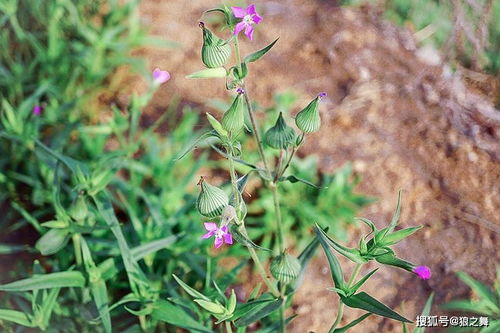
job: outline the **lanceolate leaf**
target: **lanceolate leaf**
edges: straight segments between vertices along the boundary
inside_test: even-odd
[[[33,277],[9,283],[0,286],[0,291],[26,291],[44,289],[68,287],[83,287],[85,284],[85,278],[80,272],[74,271],[69,271],[65,272],[59,272],[47,274],[35,275]]]
[[[245,327],[254,322],[258,320],[267,316],[278,309],[281,305],[284,299],[278,298],[267,302],[259,303],[254,306],[243,316],[234,322],[235,326],[240,327]]]
[[[367,313],[365,314],[351,322],[345,326],[334,330],[332,333],[342,333],[346,332],[351,328],[358,324],[365,319],[371,315],[371,313]]]
[[[30,327],[36,327],[36,326],[31,320],[29,316],[23,312],[7,309],[0,309],[0,320],[4,320],[13,322],[23,326]]]
[[[295,183],[300,182],[318,189],[320,189],[323,187],[318,186],[307,180],[291,175],[292,176],[282,177],[281,176],[280,181],[290,181],[291,183]]]
[[[362,257],[359,252],[359,250],[346,247],[341,245],[329,237],[321,228],[317,227],[317,234],[320,233],[325,243],[329,245],[330,247],[334,249],[339,253],[346,257],[354,262],[362,264],[367,262],[367,260]]]
[[[202,142],[203,141],[211,137],[217,137],[215,131],[211,131],[204,133],[194,140],[194,141],[181,151],[176,159],[176,161],[181,159],[191,151],[196,148],[196,146]]]
[[[421,316],[428,316],[430,315],[430,311],[431,309],[434,296],[434,293],[431,293],[429,297],[426,302],[421,314]],[[421,326],[417,327],[413,330],[413,333],[424,333],[425,329],[425,327],[419,327]]]
[[[500,302],[489,288],[471,277],[467,274],[463,272],[457,272],[457,276],[465,283],[485,302],[493,309],[495,308],[500,310],[499,308],[500,306],[499,302]]]
[[[195,319],[185,312],[182,308],[164,300],[159,300],[154,303],[153,308],[151,315],[153,319],[166,322],[172,325],[183,328],[187,329],[193,332],[213,332],[201,324]]]
[[[135,260],[137,261],[145,257],[150,254],[158,251],[174,243],[180,236],[178,235],[173,235],[167,237],[149,242],[133,248],[132,247],[131,252]]]
[[[253,53],[245,57],[243,61],[245,63],[253,62],[258,60],[259,59],[269,51],[275,44],[278,40],[280,38],[278,38],[275,40],[270,44],[264,48]]]
[[[191,296],[195,298],[198,298],[206,301],[210,301],[210,299],[201,293],[194,289],[189,286],[180,279],[174,274],[172,274],[174,278],[181,287]]]
[[[359,280],[356,284],[349,288],[351,293],[355,293],[373,274],[379,269],[377,268],[368,273]]]
[[[372,313],[377,314],[382,316],[404,322],[412,323],[409,320],[403,317],[389,308],[385,305],[364,292],[359,293],[348,297],[341,297],[342,302],[349,307],[362,309]]]
[[[271,250],[257,245],[251,240],[245,236],[239,231],[237,226],[233,225],[231,225],[231,233],[234,239],[238,242],[245,246],[257,249],[271,252]]]
[[[291,293],[298,289],[302,283],[308,264],[310,260],[313,256],[315,254],[316,250],[320,243],[318,238],[314,237],[312,241],[305,248],[298,257],[298,259],[301,265],[301,270],[299,275],[297,279],[293,283],[289,285],[290,290],[287,293]],[[324,230],[326,231],[329,229],[327,228]]]
[[[342,290],[344,289],[345,285],[342,269],[338,261],[332,251],[327,241],[326,235],[320,227],[317,224],[314,229],[317,237],[324,251],[326,256],[329,263],[330,269],[335,287]]]

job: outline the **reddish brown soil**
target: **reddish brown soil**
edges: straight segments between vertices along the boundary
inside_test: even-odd
[[[341,8],[331,5],[335,1],[287,0],[283,1],[256,1],[265,17],[252,43],[243,43],[246,50],[260,48],[280,35],[280,41],[264,61],[252,65],[248,85],[252,95],[264,105],[269,105],[273,92],[291,88],[301,96],[300,104],[304,105],[311,96],[321,91],[328,91],[329,97],[323,111],[323,125],[320,132],[309,137],[302,152],[319,154],[322,171],[332,172],[347,161],[352,161],[356,172],[363,177],[358,191],[381,199],[363,212],[363,216],[370,218],[381,228],[389,219],[395,205],[397,189],[403,189],[402,228],[421,224],[426,227],[414,236],[395,246],[398,254],[409,261],[430,266],[433,272],[432,280],[422,281],[400,269],[382,268],[366,286],[366,291],[411,319],[415,318],[432,290],[436,293],[435,305],[457,298],[470,296],[468,288],[456,279],[455,272],[464,271],[483,282],[491,284],[495,276],[495,265],[499,263],[498,247],[499,222],[497,211],[500,206],[499,126],[500,116],[489,101],[466,88],[457,74],[437,62],[439,54],[418,50],[411,33],[382,20],[375,8]],[[161,88],[151,106],[152,111],[163,111],[174,94],[203,105],[210,98],[227,98],[223,82],[185,79],[185,75],[202,68],[199,58],[200,34],[197,23],[203,10],[216,5],[218,1],[143,1],[141,14],[145,24],[151,27],[153,33],[182,44],[180,49],[146,49],[139,52],[154,67],[158,66],[169,70],[173,76],[172,80]],[[294,310],[299,315],[290,326],[290,332],[327,332],[336,314],[337,296],[324,290],[332,284],[324,256],[320,255],[310,267],[306,281],[296,296]],[[401,326],[393,321],[371,316],[354,332],[401,332]],[[343,324],[362,313],[348,309]],[[360,229],[352,228],[352,240],[358,239]],[[489,98],[498,100],[498,91],[488,91]],[[436,306],[432,312],[438,314]]]

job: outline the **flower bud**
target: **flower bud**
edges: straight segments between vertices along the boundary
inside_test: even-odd
[[[268,130],[265,134],[264,141],[267,145],[273,148],[280,149],[285,149],[293,143],[295,138],[295,133],[292,128],[288,126],[283,118],[281,111],[274,126]]]
[[[230,133],[236,134],[243,128],[244,124],[244,115],[243,98],[242,94],[239,93],[236,97],[228,110],[224,114],[221,122],[224,129]]]
[[[296,124],[299,129],[306,133],[310,133],[318,131],[320,127],[321,123],[321,119],[319,113],[319,102],[322,98],[326,96],[326,93],[321,93],[313,100],[302,110],[298,113],[295,119]]]
[[[212,185],[205,181],[203,177],[200,180],[201,190],[197,202],[197,208],[200,214],[207,217],[213,218],[221,215],[224,209],[229,203],[228,197],[224,191]]]
[[[280,281],[285,283],[289,283],[295,280],[299,276],[301,269],[301,265],[298,259],[293,256],[284,253],[274,258],[271,264],[270,270],[273,277]]]
[[[81,221],[85,219],[87,217],[88,213],[88,209],[85,198],[83,198],[85,197],[80,195],[70,208],[69,211],[70,216],[76,221]]]
[[[46,256],[51,255],[57,252],[66,246],[67,242],[68,242],[69,238],[68,230],[64,229],[51,229],[46,233],[36,242],[35,247],[42,255]]]
[[[219,38],[206,28],[201,21],[199,26],[203,29],[203,42],[202,49],[201,53],[202,61],[208,68],[220,67],[224,65],[230,57],[231,51],[230,45],[223,40]]]

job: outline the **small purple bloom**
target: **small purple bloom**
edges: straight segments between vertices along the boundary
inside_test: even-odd
[[[319,93],[318,97],[320,97],[320,99],[326,97],[327,95],[327,93],[326,92],[322,92],[320,93]]]
[[[228,230],[228,229],[227,225],[224,226],[220,228],[218,228],[216,223],[211,222],[207,222],[203,224],[205,228],[208,232],[201,237],[205,239],[215,236],[214,246],[217,248],[221,247],[224,243],[228,244],[232,244],[233,242],[232,236]]]
[[[418,266],[413,269],[413,272],[418,275],[421,279],[426,280],[430,279],[431,275],[431,271],[429,267],[425,266]]]
[[[242,94],[246,93],[245,92],[243,88],[237,88],[236,92],[241,95]]]
[[[253,32],[254,30],[253,25],[258,24],[262,21],[262,17],[257,13],[255,9],[255,5],[252,4],[248,6],[246,10],[240,7],[231,7],[234,16],[243,20],[235,26],[234,35],[239,34],[243,29],[245,34],[250,40],[253,40]]]
[[[168,71],[163,71],[158,68],[155,68],[152,74],[153,76],[154,83],[159,85],[168,81],[170,78],[171,77]]]
[[[34,115],[38,116],[41,115],[42,109],[43,108],[39,105],[36,105],[34,106],[32,111]]]

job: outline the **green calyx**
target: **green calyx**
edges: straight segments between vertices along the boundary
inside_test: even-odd
[[[202,22],[198,25],[202,28],[203,32],[203,42],[202,49],[201,53],[202,61],[208,68],[214,68],[223,66],[228,60],[230,56],[231,52],[231,47],[226,42],[215,35],[209,30],[206,28]]]
[[[236,134],[240,132],[244,125],[244,110],[243,95],[239,93],[235,98],[230,107],[224,114],[221,122],[223,128],[227,131],[232,134]]]
[[[285,149],[294,143],[295,133],[293,129],[287,125],[282,115],[281,111],[275,124],[275,125],[266,132],[264,138],[264,142],[269,146],[276,149]]]
[[[224,209],[229,203],[228,197],[224,191],[212,185],[205,181],[202,176],[198,185],[201,185],[201,190],[197,202],[197,208],[200,214],[204,216],[212,218],[217,217],[221,215]]]
[[[284,253],[274,258],[271,264],[270,270],[273,277],[280,281],[284,283],[289,283],[295,280],[299,276],[301,269],[301,265],[298,259],[288,254]]]
[[[310,133],[318,131],[320,127],[321,123],[321,119],[319,113],[319,107],[320,95],[313,100],[302,110],[298,113],[295,119],[295,123],[300,130],[306,133]]]

